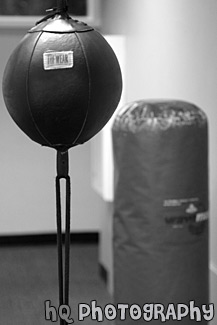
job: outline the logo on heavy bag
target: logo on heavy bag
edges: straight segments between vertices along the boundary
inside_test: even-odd
[[[190,198],[188,199],[175,199],[165,200],[163,205],[166,210],[167,215],[164,216],[165,222],[173,228],[183,228],[188,225],[189,231],[193,234],[198,235],[202,233],[206,226],[206,222],[209,217],[208,211],[203,211],[198,212],[198,210],[205,210],[199,203],[199,198]]]

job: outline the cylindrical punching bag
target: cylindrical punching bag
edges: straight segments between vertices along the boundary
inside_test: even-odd
[[[113,50],[101,34],[86,24],[72,19],[63,11],[45,19],[29,31],[11,55],[6,67],[3,80],[3,91],[5,103],[10,114],[19,127],[33,140],[43,145],[53,147],[57,149],[63,147],[68,148],[85,142],[95,135],[109,120],[117,106],[121,96],[122,82],[119,64]]]
[[[190,303],[200,307],[204,304],[208,304],[208,151],[207,120],[204,112],[192,104],[180,101],[145,101],[141,100],[126,105],[118,113],[115,119],[112,132],[113,136],[116,182],[114,208],[114,287],[115,303],[128,304],[137,304],[142,307],[147,304],[154,304],[154,308],[160,309],[162,313],[157,314],[157,309],[153,311],[150,306],[143,310],[141,318],[135,322],[144,325],[144,317],[150,317],[152,310],[153,314],[148,323],[160,325],[165,320],[162,315],[166,316],[168,308],[172,308],[170,304],[174,304],[174,309],[167,315],[166,324],[180,323],[184,325],[198,324],[195,313],[195,319],[190,321],[190,312],[177,321],[177,305],[184,304],[190,309]],[[132,324],[134,318],[128,314],[125,324]],[[202,315],[200,324],[207,324]],[[121,319],[117,318],[116,324],[121,324]],[[144,310],[151,311],[146,316]],[[157,317],[154,321],[154,312]]]

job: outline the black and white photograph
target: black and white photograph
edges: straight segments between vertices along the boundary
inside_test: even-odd
[[[0,270],[0,324],[9,325],[90,324],[121,325],[176,325],[217,325],[216,307],[217,299],[217,155],[217,1],[211,0],[0,0]]]

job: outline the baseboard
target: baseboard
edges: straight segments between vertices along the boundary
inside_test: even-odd
[[[0,245],[2,246],[7,245],[41,245],[52,244],[56,244],[57,240],[57,236],[54,232],[50,234],[42,234],[20,235],[4,235],[0,236]],[[99,237],[99,236],[97,232],[89,233],[71,233],[71,243],[98,243]],[[64,239],[64,234],[63,236],[63,241]]]

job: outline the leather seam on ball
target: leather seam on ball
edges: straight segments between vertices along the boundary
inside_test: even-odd
[[[90,104],[91,84],[91,77],[90,70],[87,57],[84,46],[83,45],[78,34],[76,32],[75,35],[80,45],[84,56],[87,69],[88,75],[88,106],[84,121],[82,126],[76,138],[73,143],[74,144],[76,144],[84,129],[87,119],[89,111]]]
[[[35,49],[43,32],[41,32],[37,39],[37,40],[34,45],[31,55],[28,67],[26,79],[26,94],[27,102],[31,118],[34,125],[40,136],[46,141],[47,145],[52,146],[52,145],[48,140],[43,134],[36,123],[32,113],[31,108],[29,97],[29,78],[30,68],[32,61],[32,59],[34,52]]]

